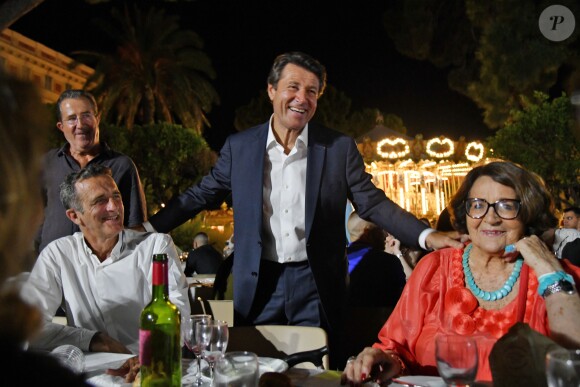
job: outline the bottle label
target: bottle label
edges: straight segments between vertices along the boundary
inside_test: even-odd
[[[139,360],[141,365],[148,366],[151,364],[151,357],[152,357],[150,341],[151,331],[149,330],[139,329]]]
[[[153,267],[152,282],[153,285],[165,285],[167,284],[168,272],[168,266],[166,262],[158,262],[154,261],[153,263]]]

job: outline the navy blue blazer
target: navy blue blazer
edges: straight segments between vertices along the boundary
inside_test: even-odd
[[[347,199],[352,202],[360,217],[373,222],[397,237],[404,245],[417,246],[419,234],[426,228],[424,224],[386,197],[385,193],[373,184],[353,139],[343,134],[309,122],[305,205],[306,223],[305,236],[309,263],[317,285],[322,305],[331,326],[340,320],[340,314],[346,302],[346,283],[348,263],[346,257],[347,242],[344,221]],[[231,191],[233,200],[235,237],[234,286],[234,304],[236,312],[247,318],[253,302],[258,282],[263,237],[262,233],[263,173],[269,122],[260,125],[228,137],[212,170],[196,185],[191,187],[172,201],[162,210],[150,218],[150,222],[158,232],[168,232],[207,207],[220,205]]]

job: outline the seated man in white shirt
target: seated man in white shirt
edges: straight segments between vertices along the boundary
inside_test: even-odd
[[[23,298],[38,306],[43,313],[45,323],[42,332],[30,345],[34,348],[50,350],[59,345],[72,344],[86,351],[128,353],[138,354],[140,313],[152,298],[152,254],[165,253],[169,256],[169,298],[180,310],[183,317],[189,315],[188,284],[181,268],[173,241],[169,235],[157,233],[143,233],[123,228],[123,205],[119,191],[109,168],[94,164],[69,175],[61,186],[61,199],[66,209],[67,217],[80,227],[81,232],[55,240],[42,251],[23,290]],[[52,319],[64,298],[68,326],[53,324]]]

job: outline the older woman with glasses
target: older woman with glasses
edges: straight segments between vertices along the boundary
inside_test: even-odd
[[[480,362],[476,380],[491,381],[491,374],[488,357],[495,342],[517,322],[523,322],[565,347],[580,347],[580,299],[573,284],[580,282],[580,268],[574,267],[565,260],[558,260],[539,236],[557,224],[551,197],[539,177],[511,162],[497,161],[471,169],[450,204],[455,230],[468,234],[470,240],[462,250],[450,248],[436,251],[424,257],[413,272],[396,307],[379,334],[379,342],[348,361],[341,382],[357,384],[368,377],[381,382],[405,373],[417,375],[436,375],[435,338],[438,333],[450,333],[473,336],[477,342]]]

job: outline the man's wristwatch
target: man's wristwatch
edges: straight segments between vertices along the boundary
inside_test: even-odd
[[[548,285],[542,296],[545,298],[550,295],[556,293],[563,292],[570,295],[575,294],[576,290],[574,284],[564,279],[560,279],[552,284]]]

